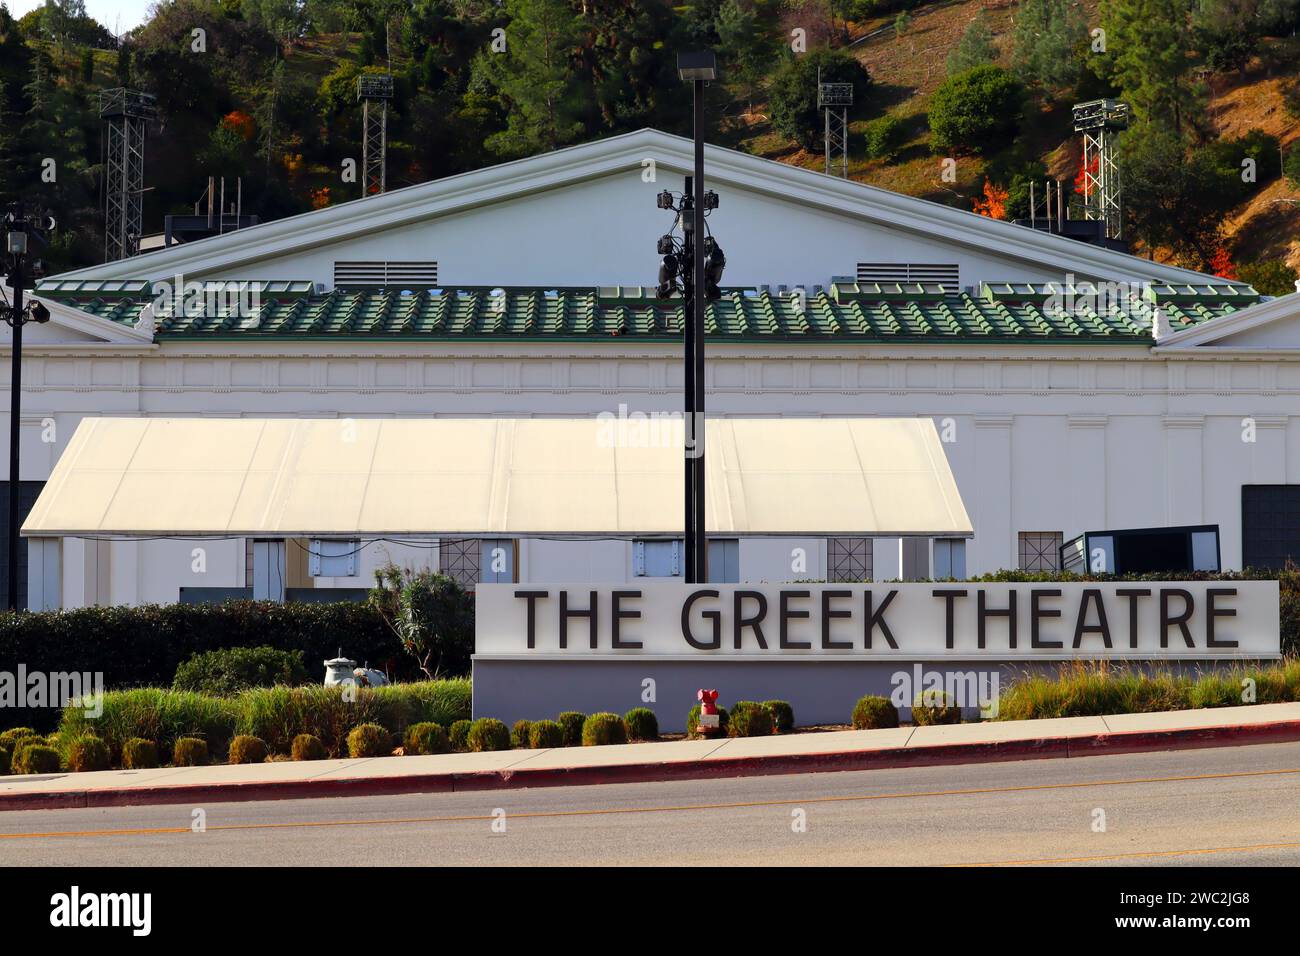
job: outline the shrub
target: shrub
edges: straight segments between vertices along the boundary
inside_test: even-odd
[[[790,733],[794,728],[794,714],[792,706],[789,702],[778,700],[764,701],[762,706],[767,709],[772,718],[775,733]]]
[[[852,724],[855,729],[868,729],[895,728],[899,726],[899,716],[897,708],[887,697],[875,695],[861,697],[855,704],[852,715]]]
[[[582,746],[596,746],[616,744],[623,744],[627,742],[627,727],[620,715],[604,712],[589,715],[584,724],[582,732]]]
[[[14,774],[42,774],[55,773],[60,770],[60,759],[58,751],[42,742],[37,742],[40,738],[25,736],[17,746],[11,759],[11,769]]]
[[[750,701],[737,701],[729,711],[728,735],[732,737],[749,737],[770,736],[773,732],[774,722],[770,711],[761,704]]]
[[[701,706],[697,704],[689,711],[686,723],[687,727],[687,736],[694,738],[708,736],[722,736],[728,733],[729,713],[726,708],[718,707],[719,725],[717,729],[703,729],[698,726],[701,713]]]
[[[1295,283],[1300,277],[1300,272],[1286,264],[1282,259],[1259,261],[1240,265],[1237,270],[1238,280],[1246,283],[1263,295],[1279,296],[1291,294],[1296,291]]]
[[[33,729],[29,727],[13,727],[0,733],[0,747],[4,747],[12,751],[18,739],[23,737],[38,736],[37,732]]]
[[[468,731],[466,742],[467,749],[472,752],[499,751],[511,749],[510,731],[502,721],[492,718],[479,718],[472,723]]]
[[[530,720],[519,719],[513,726],[511,733],[511,743],[513,747],[520,748],[526,748],[529,746],[530,732]]]
[[[268,754],[268,749],[265,741],[255,736],[249,735],[238,735],[230,742],[228,763],[233,764],[243,764],[262,763],[266,761]]]
[[[468,750],[468,734],[472,724],[472,720],[462,719],[452,723],[449,729],[449,742],[453,751],[462,752]]]
[[[647,708],[639,707],[628,711],[624,716],[623,720],[627,728],[627,735],[630,740],[649,741],[657,740],[659,735],[657,718],[654,712]]]
[[[870,158],[888,161],[892,159],[906,140],[907,134],[906,126],[899,118],[886,114],[867,124],[865,132],[866,152]]]
[[[529,746],[535,749],[548,749],[561,747],[565,745],[564,729],[559,722],[550,720],[540,720],[532,723],[530,727]]]
[[[154,741],[140,738],[131,738],[122,745],[122,759],[121,764],[124,769],[150,769],[157,768],[160,764],[158,748]]]
[[[194,655],[178,667],[172,683],[173,689],[196,691],[217,696],[228,696],[249,688],[274,686],[278,684],[294,686],[307,683],[309,679],[301,651],[282,650],[269,646],[254,647],[234,647],[202,652]]]
[[[175,766],[201,766],[209,763],[209,749],[206,741],[202,739],[193,737],[181,737],[175,741],[173,749],[173,762]]]
[[[12,753],[7,747],[0,747],[0,777],[10,773],[12,758]]]
[[[1283,171],[1287,178],[1293,185],[1300,186],[1300,145],[1294,144],[1286,151],[1283,167]]]
[[[994,65],[982,65],[952,76],[938,88],[931,98],[929,116],[933,144],[937,149],[961,152],[979,152],[1002,145],[1013,138],[1018,127],[1022,106],[1022,87],[1008,72]]]
[[[390,733],[382,726],[372,723],[363,723],[353,728],[347,735],[347,748],[349,757],[356,758],[387,756],[392,751],[392,739]]]
[[[443,754],[449,752],[450,746],[447,733],[441,725],[433,722],[420,722],[409,727],[404,738],[404,753],[408,755],[422,755]]]
[[[370,593],[368,602],[383,618],[397,637],[403,649],[413,658],[423,674],[431,680],[445,673],[464,673],[474,646],[474,604],[472,598],[455,578],[427,569],[416,570],[404,569],[390,563],[375,573],[375,584]]]
[[[294,761],[310,761],[324,759],[329,755],[323,743],[315,736],[303,733],[296,736],[291,745],[290,755]]]
[[[563,730],[563,746],[582,746],[582,729],[586,720],[586,715],[581,712],[561,712],[557,719]]]
[[[915,696],[912,706],[912,720],[915,725],[922,726],[944,724],[956,724],[961,722],[961,709],[956,705],[952,696],[941,690],[933,689],[922,691]]]
[[[110,769],[110,751],[104,741],[97,736],[90,734],[83,734],[69,741],[67,753],[67,763],[69,771],[76,772],[100,771]]]

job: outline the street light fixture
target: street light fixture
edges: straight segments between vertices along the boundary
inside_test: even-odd
[[[28,261],[32,240],[39,246],[46,244],[30,216],[24,213],[22,203],[13,203],[4,216],[5,248],[8,261],[5,273],[7,284],[13,291],[13,304],[9,305],[0,302],[0,318],[13,329],[12,345],[8,521],[7,607],[14,612],[19,608],[18,590],[20,469],[22,330],[27,321],[42,324],[49,321],[50,311],[38,300],[24,304],[24,292],[45,271],[39,260]],[[46,219],[46,227],[52,229],[54,224],[52,219]]]

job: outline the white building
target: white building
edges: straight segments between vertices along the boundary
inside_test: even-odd
[[[726,296],[709,307],[708,413],[720,416],[924,416],[934,418],[976,532],[972,541],[744,539],[716,544],[715,574],[736,581],[973,574],[1053,560],[1062,536],[1104,528],[1218,524],[1224,568],[1280,561],[1300,548],[1300,297],[1263,300],[1246,287],[806,170],[711,147],[706,177],[722,201],[708,223],[727,255]],[[66,274],[40,286],[53,321],[25,330],[21,494],[33,499],[81,419],[87,416],[339,417],[566,416],[679,410],[681,401],[680,300],[654,300],[655,240],[672,225],[653,197],[680,188],[692,161],[689,140],[644,130]],[[488,574],[477,542],[440,542],[339,544],[208,542],[198,563],[190,541],[33,540],[31,606],[163,602],[245,590],[276,594],[280,559],[289,588],[364,588],[384,561],[435,562],[470,577]],[[518,580],[613,582],[672,571],[672,542],[497,541]],[[243,313],[212,302],[177,310],[167,297],[187,283],[249,282],[258,299]],[[1111,311],[1091,297],[1089,283],[1121,283],[1137,296]],[[342,552],[314,570],[309,550]],[[790,570],[795,546],[808,554],[806,570]]]

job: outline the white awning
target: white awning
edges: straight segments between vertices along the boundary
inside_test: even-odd
[[[626,537],[681,534],[683,507],[682,421],[601,419],[235,419],[87,418],[81,422],[21,530],[27,536],[370,536],[407,535]],[[711,534],[972,536],[972,528],[932,422],[927,419],[715,419],[707,422],[707,528]]]

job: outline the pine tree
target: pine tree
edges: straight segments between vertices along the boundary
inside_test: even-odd
[[[947,74],[952,75],[982,65],[995,62],[999,53],[993,42],[993,35],[985,12],[982,7],[966,28],[958,45],[949,53],[946,63]]]
[[[1187,126],[1197,99],[1189,75],[1193,37],[1189,24],[1195,0],[1104,0],[1101,9],[1109,65],[1108,78],[1116,85],[1138,119],[1181,133]]]
[[[1015,22],[1013,67],[1016,74],[1023,82],[1036,84],[1049,94],[1070,89],[1076,85],[1081,75],[1081,66],[1078,51],[1088,37],[1087,25],[1080,7],[1070,0],[1022,0]]]
[[[487,147],[502,156],[518,156],[555,149],[577,138],[583,126],[577,119],[581,106],[572,57],[579,38],[578,18],[566,0],[507,0],[505,7],[510,20],[506,30],[506,51],[480,54],[482,62],[508,112],[506,129],[487,138]]]

